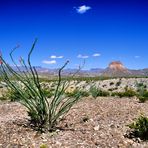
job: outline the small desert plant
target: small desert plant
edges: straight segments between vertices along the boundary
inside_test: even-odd
[[[136,137],[140,137],[142,139],[148,139],[148,118],[142,115],[136,120],[136,121],[129,125],[128,124],[129,128],[131,128],[133,130],[132,134]]]
[[[123,96],[128,97],[132,97],[137,95],[137,93],[131,88],[125,87],[125,91],[123,92]]]
[[[120,92],[111,92],[111,96],[118,96],[118,93]]]
[[[118,89],[117,87],[116,87],[114,88],[110,88],[107,90],[111,92]]]
[[[47,145],[43,144],[42,145],[41,143],[40,148],[48,148]]]
[[[110,86],[114,85],[114,82],[110,82]]]
[[[90,95],[91,93],[92,97],[97,98],[99,96],[109,96],[109,92],[101,90],[102,89],[97,88],[94,86],[90,88]]]
[[[110,95],[113,96],[119,96],[120,98],[125,97],[132,97],[137,95],[137,94],[133,89],[129,88],[126,87],[124,92],[114,92]]]
[[[137,87],[138,95],[137,96],[140,102],[143,103],[148,100],[148,91],[146,90],[146,86],[142,83],[138,83],[137,85],[138,89]]]
[[[54,93],[51,89],[47,90],[49,89],[43,89],[43,91],[44,95],[48,98],[51,98],[54,94]]]
[[[56,84],[56,89],[55,89],[53,97],[49,99],[48,98],[49,93],[45,92],[41,87],[37,71],[36,71],[35,67],[32,66],[30,61],[31,55],[37,41],[36,39],[28,55],[27,65],[24,59],[20,58],[20,62],[21,66],[23,66],[25,70],[21,70],[19,66],[16,63],[13,57],[13,53],[17,47],[13,49],[11,53],[10,52],[10,57],[13,63],[17,69],[17,71],[12,68],[5,60],[1,54],[0,57],[0,65],[1,63],[0,69],[1,75],[3,80],[13,92],[14,98],[19,98],[19,102],[27,108],[28,114],[30,118],[31,123],[39,130],[41,130],[45,129],[49,131],[51,131],[55,130],[56,126],[56,125],[62,118],[79,99],[80,95],[75,96],[77,97],[71,98],[72,97],[64,98],[63,95],[67,86],[68,86],[67,81],[62,81],[61,77],[61,73],[62,71],[68,63],[68,60],[64,65],[64,66],[59,69],[58,74],[58,80]]]
[[[136,86],[137,84],[137,89],[138,91],[142,89],[146,89],[147,86],[142,83],[137,83]]]
[[[7,96],[5,95],[1,95],[0,97],[0,101],[4,101],[8,100]]]
[[[7,89],[3,89],[3,87],[0,91],[0,101],[2,101],[9,100],[8,95],[7,97],[8,93],[8,90]]]
[[[142,103],[148,100],[148,91],[147,90],[143,90],[145,91],[139,93],[138,98],[141,103]]]
[[[75,90],[71,92],[67,92],[66,95],[68,97],[77,97],[78,95],[82,97],[88,97],[89,95],[90,94],[86,91],[75,89]]]
[[[116,87],[120,86],[121,85],[121,81],[119,81],[116,83]]]
[[[9,90],[8,91],[5,96],[8,100],[13,101],[18,101],[22,98],[19,97],[21,97],[17,91],[11,89]]]

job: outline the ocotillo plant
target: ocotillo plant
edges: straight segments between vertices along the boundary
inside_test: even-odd
[[[14,70],[5,60],[1,54],[0,57],[0,65],[1,63],[0,70],[1,76],[3,80],[4,81],[5,81],[10,89],[15,92],[17,92],[13,94],[17,94],[17,98],[19,95],[19,102],[25,106],[27,109],[29,117],[30,115],[30,120],[34,125],[36,127],[41,130],[45,129],[50,131],[55,130],[56,126],[56,125],[59,121],[70,109],[76,102],[80,98],[80,94],[76,95],[76,97],[70,98],[64,98],[63,95],[65,91],[65,90],[68,85],[66,81],[63,82],[61,78],[61,73],[62,71],[68,63],[68,61],[59,69],[58,76],[58,81],[55,92],[54,93],[54,97],[49,99],[45,96],[43,89],[41,87],[39,79],[38,74],[34,66],[32,66],[30,60],[32,52],[36,44],[37,40],[35,40],[29,53],[28,56],[27,65],[24,59],[20,58],[20,63],[25,69],[26,70],[21,70],[19,66],[16,63],[13,57],[13,54],[17,47],[12,50],[10,54],[10,57],[17,70]]]

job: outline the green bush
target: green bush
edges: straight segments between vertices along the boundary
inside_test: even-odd
[[[124,92],[113,92],[112,91],[111,96],[119,96],[120,98],[125,97]]]
[[[131,128],[133,131],[133,135],[136,137],[138,137],[142,139],[148,139],[148,118],[142,115],[136,120],[136,121],[129,125],[128,124],[129,128]]]
[[[62,81],[61,77],[61,73],[62,71],[68,63],[68,60],[64,65],[64,66],[59,69],[58,74],[58,80],[56,83],[56,89],[55,89],[53,97],[49,99],[50,93],[45,90],[42,89],[37,71],[36,71],[35,67],[32,66],[30,61],[31,55],[37,41],[36,39],[28,55],[27,64],[26,63],[21,57],[20,61],[20,65],[24,67],[26,69],[22,71],[18,65],[16,63],[13,57],[13,53],[17,47],[13,49],[11,53],[10,52],[10,57],[14,65],[17,69],[17,71],[12,68],[5,60],[2,56],[1,54],[0,57],[0,62],[1,60],[0,70],[1,76],[3,80],[8,86],[12,91],[14,96],[13,98],[14,100],[19,98],[19,102],[27,108],[28,116],[30,116],[30,121],[37,129],[42,131],[45,130],[51,131],[55,130],[58,123],[62,118],[79,99],[80,97],[79,93],[76,97],[72,98],[64,98],[63,96],[67,85],[66,81]]]
[[[9,100],[14,101],[18,101],[22,98],[19,97],[21,97],[17,91],[13,90],[9,90],[6,95],[6,98]]]
[[[114,82],[110,82],[110,86],[114,85]]]
[[[66,95],[68,97],[75,97],[79,96],[84,97],[88,97],[89,95],[90,94],[86,91],[84,91],[76,89],[75,90],[71,92],[67,92]]]
[[[3,101],[8,100],[7,93],[8,95],[8,90],[6,89],[1,88],[0,91],[0,101]]]
[[[107,90],[111,92],[118,89],[117,87],[116,87],[114,88],[110,88]]]
[[[137,94],[134,90],[127,88],[126,87],[124,92],[112,92],[111,96],[119,96],[120,98],[125,97],[130,97],[137,96]]]
[[[146,86],[142,83],[138,83],[137,86],[138,95],[137,95],[140,102],[143,103],[148,100],[148,91],[146,90]]]
[[[116,87],[120,86],[121,85],[121,81],[119,81],[116,83]]]
[[[129,88],[125,88],[125,92],[123,92],[123,98],[124,96],[127,97],[132,97],[137,95],[137,94],[133,89]]]
[[[95,87],[91,87],[90,89],[90,93],[92,96],[92,97],[96,98],[100,96],[109,96],[110,95],[109,92],[105,91],[102,90]]]
[[[113,92],[112,91],[111,96],[120,96],[118,94],[120,93],[118,92]]]
[[[144,91],[140,93],[139,92],[138,98],[141,103],[143,103],[148,100],[148,91],[144,90],[146,91]]]
[[[54,92],[52,90],[44,89],[43,90],[43,95],[44,93],[45,97],[50,98],[54,95]]]
[[[47,145],[43,144],[42,145],[41,143],[40,148],[48,148]]]
[[[137,83],[137,90],[140,91],[142,89],[146,89],[148,87],[142,83]]]
[[[0,96],[0,101],[5,101],[9,99],[5,96],[7,95],[4,95]]]

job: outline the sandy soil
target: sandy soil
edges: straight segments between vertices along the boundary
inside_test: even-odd
[[[45,133],[41,134],[35,131],[28,126],[28,120],[26,111],[24,107],[18,103],[14,102],[0,102],[0,148],[39,148],[41,144],[46,144],[50,148],[98,148],[144,148],[148,148],[148,142],[142,141],[139,139],[130,139],[125,137],[126,133],[128,133],[129,129],[126,125],[130,123],[137,117],[142,113],[148,116],[148,102],[144,103],[140,103],[134,98],[112,98],[110,97],[106,98],[99,98],[95,99],[89,98],[84,98],[73,107],[62,122],[58,125],[64,129],[60,130],[54,133]]]

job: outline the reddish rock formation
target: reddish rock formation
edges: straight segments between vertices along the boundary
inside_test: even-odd
[[[103,75],[110,76],[126,76],[131,74],[129,70],[119,61],[114,61],[110,63],[108,67],[104,70]]]
[[[125,66],[119,61],[114,61],[110,63],[108,68],[111,70],[118,71],[127,71],[127,67],[126,69]]]

